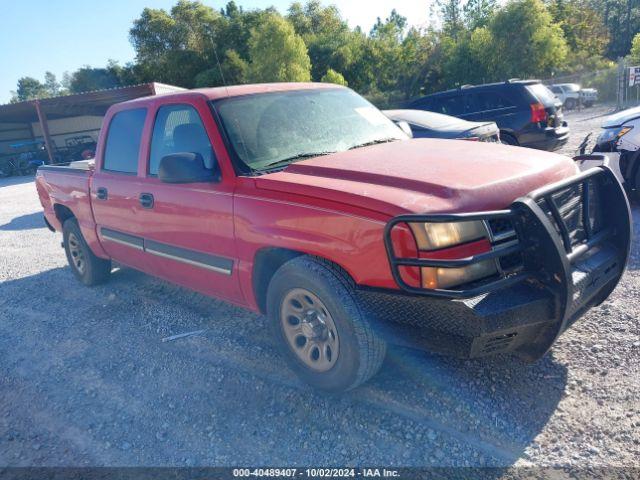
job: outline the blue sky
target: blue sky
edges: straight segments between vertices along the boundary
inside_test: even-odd
[[[134,52],[128,40],[128,32],[133,20],[139,16],[144,7],[163,8],[168,10],[178,0],[4,0],[1,5],[3,22],[0,31],[0,104],[8,102],[11,90],[15,90],[18,77],[31,76],[43,81],[45,71],[52,71],[60,80],[64,71],[72,71],[84,65],[97,67],[105,65],[109,58],[125,63],[134,59]],[[367,30],[372,26],[378,16],[386,17],[394,7],[414,25],[422,25],[428,23],[430,0],[366,0],[327,0],[322,3],[336,5],[352,27],[358,25]],[[282,12],[286,12],[291,0],[236,0],[237,4],[247,9],[274,6]],[[227,2],[204,0],[206,4],[218,9]]]

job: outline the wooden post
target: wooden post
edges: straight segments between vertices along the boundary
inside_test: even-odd
[[[53,144],[50,135],[48,127],[48,123],[46,115],[42,109],[39,100],[35,100],[34,103],[38,115],[39,123],[42,133],[47,151],[50,163],[51,164],[55,163],[54,160]]]

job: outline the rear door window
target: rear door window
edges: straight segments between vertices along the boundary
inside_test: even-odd
[[[410,105],[410,109],[411,108],[426,110],[431,110],[433,109],[434,101],[436,99],[428,98],[423,98],[417,100]],[[437,104],[437,101],[434,102]]]
[[[494,110],[498,110],[513,107],[514,103],[505,95],[499,92],[493,91],[486,91],[482,92],[477,92],[470,94],[469,107],[470,111],[475,112],[480,112]]]
[[[206,168],[212,169],[214,164],[214,156],[212,147],[201,119],[195,108],[190,105],[179,104],[162,106],[158,110],[153,131],[149,162],[149,175],[157,175],[161,159],[165,156],[176,153],[198,153],[202,156]]]
[[[138,160],[141,141],[141,137],[147,112],[146,108],[140,108],[121,111],[115,114],[112,118],[109,125],[105,147],[104,159],[102,169],[112,172],[132,174],[137,173]]]
[[[527,85],[526,88],[532,95],[536,100],[546,106],[553,106],[557,101],[555,95],[544,85],[539,83],[537,84]]]
[[[454,96],[440,98],[438,103],[433,105],[432,111],[443,114],[455,116],[465,114],[465,95],[458,95]]]

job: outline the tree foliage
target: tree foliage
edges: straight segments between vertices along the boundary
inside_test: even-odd
[[[86,66],[65,75],[61,83],[49,72],[43,81],[26,76],[19,80],[13,101],[156,81],[188,88],[252,82],[287,81],[343,81],[359,92],[387,103],[459,85],[503,80],[510,77],[544,77],[603,69],[619,56],[627,56],[640,63],[640,0],[436,0],[432,10],[440,17],[428,28],[412,27],[398,11],[392,9],[386,18],[378,18],[369,33],[358,27],[351,28],[335,6],[325,6],[320,0],[294,1],[283,16],[273,8],[244,10],[232,0],[218,10],[197,0],[179,0],[170,10],[145,8],[131,26],[130,39],[136,53],[135,62],[121,66],[115,62],[99,68]]]
[[[640,66],[640,32],[634,36],[633,39],[629,57],[631,63],[635,66]]]
[[[337,85],[348,86],[348,83],[343,76],[343,75],[330,68],[325,74],[321,79],[321,82],[337,84]]]
[[[10,103],[15,103],[23,101],[46,98],[52,97],[64,92],[61,89],[61,85],[57,80],[56,76],[52,72],[46,71],[44,77],[44,83],[35,78],[27,76],[18,79],[16,91],[13,91]]]
[[[311,80],[311,64],[305,42],[295,31],[291,23],[279,15],[274,13],[265,17],[260,25],[253,29],[249,41],[249,56],[251,60],[249,67],[249,77],[251,81],[260,82],[303,82]]]
[[[499,78],[518,77],[533,77],[548,76],[557,68],[563,65],[568,53],[567,45],[561,28],[557,25],[541,0],[513,0],[495,14],[489,28],[493,38],[493,52],[499,52],[498,58],[493,75]]]
[[[629,54],[633,38],[640,30],[640,2],[637,0],[589,0],[588,4],[592,7],[594,11],[601,13],[605,26],[609,33],[609,40],[607,44],[605,53],[607,57],[614,60]]]

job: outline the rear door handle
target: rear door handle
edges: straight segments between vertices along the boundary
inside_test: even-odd
[[[96,198],[102,200],[107,200],[108,196],[108,192],[106,188],[102,187],[101,187],[96,190]]]
[[[148,193],[141,193],[139,197],[139,201],[141,206],[148,209],[153,208],[154,204],[154,198],[152,194]]]

